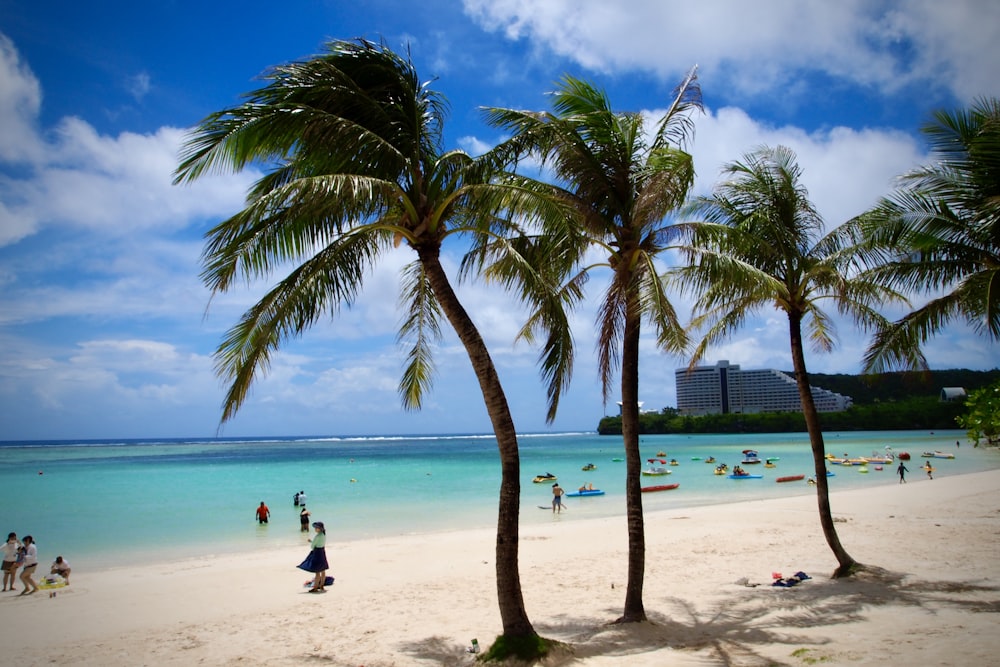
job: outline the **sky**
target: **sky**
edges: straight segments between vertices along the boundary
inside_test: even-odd
[[[261,173],[218,174],[184,186],[171,185],[179,148],[189,130],[208,114],[238,104],[269,67],[318,54],[329,40],[368,37],[410,55],[421,76],[450,101],[444,146],[476,154],[504,139],[482,121],[482,106],[549,109],[548,93],[566,72],[606,89],[615,109],[658,115],[687,71],[696,64],[705,104],[689,148],[698,173],[693,195],[709,194],[724,165],[760,145],[785,145],[795,151],[811,199],[830,228],[862,212],[892,190],[898,176],[929,161],[919,129],[936,109],[962,109],[979,97],[1000,95],[1000,4],[972,0],[710,1],[698,3],[588,0],[355,0],[99,2],[0,0],[0,440],[240,436],[488,433],[489,421],[467,356],[450,331],[435,351],[435,384],[421,411],[404,411],[396,389],[406,359],[394,336],[403,313],[398,307],[399,269],[414,258],[404,246],[370,274],[356,303],[282,347],[234,420],[219,425],[225,387],[214,371],[213,353],[224,335],[267,285],[211,296],[199,278],[205,231],[242,209],[246,189]],[[513,341],[524,313],[509,297],[474,281],[461,283],[458,294],[487,340],[520,432],[594,430],[604,414],[617,414],[616,398],[603,402],[594,354],[595,309],[601,276],[590,282],[590,299],[573,317],[578,357],[571,386],[552,425],[545,422],[545,395],[536,367],[538,349]],[[724,345],[709,350],[707,364],[725,358],[746,368],[790,369],[786,320],[776,312],[764,311]],[[962,324],[953,324],[925,349],[931,368],[995,369],[1000,351]],[[642,341],[639,394],[646,410],[675,406],[674,372],[689,360],[657,351],[648,330]],[[852,324],[838,320],[836,350],[806,356],[811,373],[857,373],[868,338]],[[690,314],[690,301],[674,296],[682,318]],[[445,262],[454,270],[460,249],[450,249]]]

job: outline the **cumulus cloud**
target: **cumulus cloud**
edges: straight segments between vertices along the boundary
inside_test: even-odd
[[[994,64],[1000,39],[1000,4],[966,0],[942,3],[931,0],[895,0],[883,3],[853,0],[832,3],[821,0],[703,3],[682,5],[654,0],[640,0],[625,7],[600,0],[464,0],[465,11],[486,30],[501,32],[511,39],[522,39],[599,72],[647,70],[667,79],[676,78],[692,64],[699,63],[704,77],[713,79],[718,87],[732,87],[744,95],[770,95],[787,88],[802,72],[821,72],[835,78],[885,90],[920,82],[951,92],[961,100],[996,90],[997,79]]]

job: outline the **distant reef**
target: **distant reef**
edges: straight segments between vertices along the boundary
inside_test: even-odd
[[[846,411],[820,414],[823,431],[880,430],[911,430],[958,429],[955,418],[964,413],[964,403],[960,401],[944,402],[939,399],[943,387],[962,387],[969,392],[1000,380],[1000,369],[977,371],[957,369],[921,372],[901,372],[872,375],[809,374],[810,385],[852,397],[854,405]],[[640,415],[640,434],[681,433],[749,433],[806,432],[805,420],[800,412],[682,416],[673,407],[665,407],[660,413],[647,412]],[[621,416],[609,416],[600,420],[597,431],[603,435],[621,435]]]

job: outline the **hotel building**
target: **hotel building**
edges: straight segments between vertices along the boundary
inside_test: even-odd
[[[796,383],[793,377],[774,369],[741,370],[740,366],[724,360],[713,366],[700,366],[689,370],[685,368],[676,370],[675,377],[678,412],[683,415],[774,412],[801,412],[801,404]],[[846,410],[852,403],[852,398],[816,387],[810,387],[818,412],[833,412]]]

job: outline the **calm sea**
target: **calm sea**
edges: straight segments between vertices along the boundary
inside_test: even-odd
[[[445,436],[25,442],[0,442],[0,531],[34,535],[43,563],[63,554],[76,567],[106,567],[145,559],[162,560],[305,544],[292,495],[304,489],[313,520],[323,520],[333,541],[411,533],[495,526],[500,472],[495,439],[491,436]],[[643,435],[642,455],[653,458],[661,451],[678,462],[668,477],[645,477],[644,484],[680,483],[676,490],[644,495],[644,507],[650,511],[813,492],[804,482],[775,484],[776,476],[813,473],[806,434],[761,435]],[[522,524],[624,515],[624,465],[621,438],[588,433],[522,434]],[[860,456],[890,448],[914,454],[909,466],[914,482],[927,477],[918,470],[924,450],[943,450],[957,454],[954,460],[934,459],[940,476],[1000,468],[1000,452],[973,448],[960,431],[936,432],[859,432],[826,434],[827,452]],[[712,474],[713,466],[696,459],[710,456],[734,466],[747,448],[758,449],[762,458],[778,457],[777,468],[754,467],[765,479],[732,481]],[[567,510],[560,518],[538,508],[550,503],[550,484],[532,484],[532,476],[548,472],[555,474],[568,491],[588,482],[607,492],[605,496],[567,499]],[[893,465],[861,475],[856,468],[835,466],[831,489],[896,484]],[[254,511],[262,500],[272,509],[271,523],[259,527]],[[597,469],[585,473],[580,468],[591,462]]]

